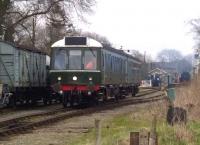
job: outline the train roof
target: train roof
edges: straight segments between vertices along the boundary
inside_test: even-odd
[[[47,53],[45,52],[31,47],[27,47],[22,45],[17,45],[11,42],[0,40],[0,43],[4,43],[12,46],[17,49],[28,51],[36,53],[39,53],[47,55]]]
[[[120,49],[118,49],[111,47],[107,47],[103,49],[109,50],[116,53],[126,56],[135,60],[142,63],[142,62],[139,58],[135,57],[134,56],[127,53]]]
[[[143,62],[141,60],[131,55],[126,53],[122,50],[117,49],[112,47],[103,47],[103,45],[99,42],[93,39],[88,37],[77,36],[74,36],[70,37],[64,37],[63,39],[59,40],[56,42],[51,46],[52,48],[69,47],[93,47],[102,48],[110,51],[113,52],[117,53],[121,55],[126,56],[135,60],[139,62]]]
[[[82,37],[80,36],[76,37],[78,36],[74,36],[72,37],[64,37],[63,39],[59,40],[56,42],[51,46],[52,48],[57,47],[103,47],[102,44],[95,40],[91,38],[87,37]]]

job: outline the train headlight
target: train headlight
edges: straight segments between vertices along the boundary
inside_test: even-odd
[[[89,81],[92,81],[94,79],[91,77],[89,77]]]
[[[58,77],[57,80],[60,81],[63,79],[60,77]]]
[[[88,95],[91,95],[93,93],[90,91],[88,91]]]
[[[76,75],[75,77],[74,75],[72,79],[74,80],[72,81],[74,81],[78,80],[77,79]]]
[[[62,96],[63,92],[62,89],[61,91],[60,89],[59,94],[61,94]]]

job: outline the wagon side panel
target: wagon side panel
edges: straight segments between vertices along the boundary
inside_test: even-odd
[[[46,79],[47,75],[46,68],[46,55],[41,55],[41,61],[40,65],[41,71],[41,76],[40,74],[41,78],[41,82],[42,86],[46,86]]]
[[[20,87],[28,87],[30,84],[29,77],[28,73],[29,75],[28,63],[28,59],[29,55],[28,52],[27,52],[24,50],[18,50],[20,51],[19,58],[20,59],[19,63],[19,67],[20,81]]]
[[[0,42],[0,82],[4,84],[6,84],[10,86],[14,86],[15,84],[15,80],[14,73],[15,75],[14,68],[14,52],[15,48],[12,46],[2,42]]]
[[[19,64],[20,58],[19,57],[19,53],[20,53],[18,49],[13,50],[15,51],[14,54],[14,70],[15,82],[15,86],[19,86],[20,84],[20,75]]]

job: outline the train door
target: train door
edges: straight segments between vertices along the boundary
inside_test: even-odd
[[[105,58],[105,52],[101,51],[101,73],[102,77],[101,75],[102,79],[102,82],[100,83],[105,83],[105,64],[106,66],[105,61],[106,63]]]
[[[127,67],[128,63],[128,58],[126,58],[125,63],[125,82],[128,83],[128,65]]]

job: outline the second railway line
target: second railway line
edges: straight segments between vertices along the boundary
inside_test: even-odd
[[[101,111],[106,110],[113,109],[119,107],[124,106],[141,103],[145,103],[152,102],[164,99],[165,98],[163,92],[151,92],[151,94],[148,90],[145,94],[135,98],[129,97],[117,103],[115,102],[109,102],[98,106],[82,109],[72,109],[68,108],[62,109],[62,108],[55,110],[47,111],[49,112],[35,114],[27,115],[16,118],[11,119],[0,122],[0,135],[6,137],[13,134],[19,134],[24,132],[28,130],[28,131],[34,129],[35,127],[44,126],[50,124],[52,124],[59,121],[77,116],[80,116],[90,114]]]

